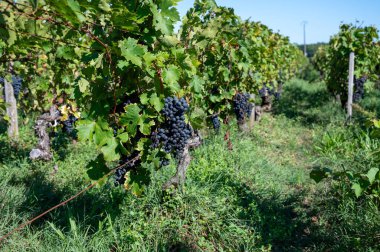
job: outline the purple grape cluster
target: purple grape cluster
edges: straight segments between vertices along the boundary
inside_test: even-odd
[[[120,165],[125,164],[127,164],[125,166],[116,170],[114,176],[114,185],[117,186],[115,187],[124,185],[124,184],[126,180],[125,176],[127,172],[131,170],[135,167],[141,163],[140,159],[131,162],[131,160],[132,160],[137,157],[138,153],[136,152],[132,154],[127,156],[123,156],[120,160],[119,163]]]
[[[63,127],[63,131],[70,135],[72,135],[74,133],[75,127],[75,122],[78,120],[74,115],[70,114],[67,120],[63,121],[62,120]]]
[[[355,91],[353,95],[353,102],[357,103],[358,102],[364,98],[364,86],[367,79],[366,77],[362,77],[357,79],[354,75],[354,89]]]
[[[13,87],[14,93],[15,98],[18,99],[19,94],[22,88],[22,81],[23,79],[19,76],[13,76],[12,74],[12,81],[11,83]],[[4,78],[2,77],[0,77],[0,83],[4,83]]]
[[[127,168],[123,167],[124,168],[120,168],[115,171],[114,180],[115,180],[114,183],[115,187],[119,186],[124,185],[124,184],[126,180],[125,175],[127,172]]]
[[[269,91],[269,89],[264,85],[259,91],[260,98],[261,97],[263,97],[267,95]]]
[[[275,100],[279,101],[281,97],[281,93],[279,92],[275,92],[275,95],[274,93]]]
[[[211,119],[213,126],[216,131],[220,131],[219,130],[221,126],[218,115],[216,114],[215,114],[211,116]]]
[[[172,153],[176,159],[180,157],[188,141],[192,134],[191,126],[185,122],[185,114],[189,108],[188,104],[184,98],[179,99],[176,97],[167,97],[165,100],[165,104],[163,109],[161,113],[165,118],[165,122],[163,123],[162,127],[152,134],[153,146],[155,149],[161,146],[166,153]],[[167,159],[164,159],[160,161],[162,166],[168,165],[169,163]]]
[[[272,84],[272,89],[270,89],[265,83],[262,88],[259,91],[259,93],[260,97],[264,97],[269,95],[273,95],[275,92],[275,90]]]
[[[233,105],[235,114],[238,121],[238,122],[242,122],[246,119],[250,117],[253,107],[253,106],[249,101],[250,96],[249,94],[245,94],[240,93],[236,94],[233,100]]]
[[[278,88],[277,91],[273,83],[271,83],[271,88],[269,87],[265,84],[264,85],[259,91],[259,94],[261,98],[268,96],[269,96],[273,95],[277,101],[280,100],[281,96],[281,94],[282,84],[280,83]]]
[[[168,166],[170,164],[170,160],[166,158],[162,158],[160,161],[160,167]]]
[[[22,87],[22,78],[19,76],[12,76],[12,84],[14,92],[14,95],[17,100]]]

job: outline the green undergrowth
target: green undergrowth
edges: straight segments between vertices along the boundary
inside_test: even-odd
[[[344,164],[354,166],[359,169],[363,159],[370,163],[366,150],[359,152],[353,147],[347,147],[348,139],[359,132],[357,128],[345,128],[344,123],[345,114],[327,93],[322,83],[311,84],[297,80],[287,83],[281,102],[276,102],[273,114],[266,114],[250,133],[239,133],[233,121],[230,126],[224,125],[219,134],[211,134],[203,140],[203,144],[192,152],[192,159],[185,186],[177,192],[162,192],[161,187],[175,172],[174,165],[153,173],[152,183],[146,188],[142,197],[135,197],[121,188],[114,188],[112,178],[106,184],[95,188],[10,237],[0,248],[5,251],[327,251],[376,251],[379,247],[379,210],[374,202],[364,199],[356,199],[342,192],[343,188],[328,181],[317,184],[309,178],[310,171],[317,166],[327,166],[337,170]],[[21,140],[17,143],[9,143],[3,135],[0,140],[0,235],[75,194],[90,183],[86,173],[86,164],[97,155],[92,145],[70,142],[60,137],[53,145],[56,151],[52,162],[31,162],[26,156],[36,141],[29,122],[22,127]],[[227,130],[232,144],[232,151],[224,138]]]
[[[380,103],[379,99],[380,95],[380,89],[376,89],[374,84],[373,83],[369,83],[365,85],[369,87],[368,88],[365,93],[365,97],[364,100],[361,101],[360,104],[364,108],[377,114],[377,117],[380,117]]]

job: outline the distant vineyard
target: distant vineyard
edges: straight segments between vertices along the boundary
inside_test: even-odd
[[[320,43],[307,44],[306,47],[307,57],[309,58],[313,58],[313,57],[316,53],[320,47],[326,46],[329,43],[318,42]],[[298,47],[302,52],[304,49],[304,45],[298,45]]]
[[[354,25],[344,24],[340,28],[340,32],[331,38],[329,45],[319,47],[312,60],[317,70],[319,70],[326,82],[329,91],[333,94],[339,96],[343,107],[346,105],[347,99],[348,67],[349,64],[348,59],[350,52],[355,52],[355,93],[354,100],[358,101],[363,98],[364,90],[364,82],[367,80],[377,80],[379,77],[380,53],[379,38],[379,32],[376,28],[371,26],[365,27],[358,27]]]

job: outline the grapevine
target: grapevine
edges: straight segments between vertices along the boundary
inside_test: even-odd
[[[354,101],[358,101],[363,97],[364,93],[363,87],[366,80],[367,79],[374,81],[378,79],[376,72],[376,67],[378,64],[378,56],[380,52],[380,47],[376,45],[379,38],[379,34],[377,28],[373,26],[363,27],[357,24],[341,24],[339,33],[333,36],[330,41],[328,46],[319,48],[313,59],[314,64],[326,81],[327,88],[331,94],[340,98],[342,106],[345,107],[348,100],[348,80],[347,80],[349,64],[349,55],[352,51],[355,55],[355,75],[361,77],[366,76],[366,78],[358,78],[355,82],[355,88]]]
[[[179,36],[174,33],[174,26],[180,19],[175,0],[159,1],[120,1],[114,0],[100,1],[31,1],[21,0],[11,4],[7,1],[0,1],[3,35],[0,41],[1,56],[0,73],[7,73],[11,67],[16,76],[26,76],[22,83],[25,94],[19,105],[22,110],[27,112],[36,111],[42,114],[58,99],[73,100],[83,113],[79,117],[72,111],[61,114],[63,130],[70,134],[76,134],[79,141],[93,143],[100,153],[93,162],[105,165],[124,159],[137,152],[141,155],[141,165],[134,165],[133,170],[146,178],[146,169],[152,166],[156,168],[168,165],[172,157],[180,163],[182,156],[188,155],[194,132],[206,126],[210,117],[215,129],[219,130],[221,121],[234,111],[240,120],[246,120],[251,114],[253,108],[249,101],[249,96],[239,92],[243,90],[250,94],[257,94],[263,83],[273,83],[275,89],[280,72],[282,82],[291,78],[298,69],[298,59],[302,53],[283,36],[258,22],[244,21],[230,8],[218,6],[214,0],[196,0],[181,24]],[[121,170],[117,172],[117,183],[129,182],[123,181],[127,170]],[[21,78],[14,82],[17,93],[21,90]],[[132,190],[140,190],[141,182],[131,179],[130,183],[138,183]],[[30,29],[32,24],[38,30]]]

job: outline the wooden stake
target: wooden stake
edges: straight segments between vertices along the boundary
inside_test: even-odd
[[[348,92],[347,111],[347,120],[350,120],[352,117],[352,111],[353,95],[354,77],[354,62],[355,56],[353,52],[351,52],[349,58],[349,75],[348,88]]]
[[[249,128],[252,129],[253,129],[256,119],[256,107],[255,103],[252,103],[252,109],[249,121]],[[253,94],[251,94],[250,97],[253,100],[255,100],[255,95]]]
[[[6,112],[9,119],[8,134],[9,137],[13,139],[17,139],[19,134],[18,125],[18,124],[17,101],[16,101],[12,84],[10,83],[4,78],[5,101],[7,104]]]

